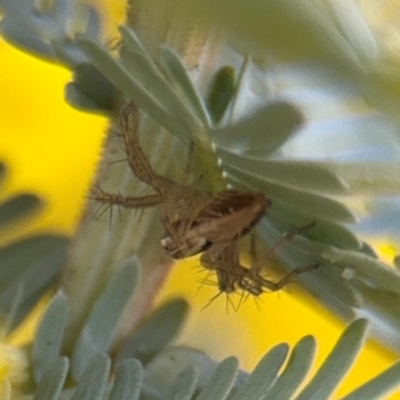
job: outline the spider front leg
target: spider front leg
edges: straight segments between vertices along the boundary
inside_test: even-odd
[[[248,270],[249,278],[258,282],[261,286],[269,291],[278,291],[290,283],[296,282],[299,274],[311,271],[318,267],[318,264],[310,265],[296,268],[280,280],[277,283],[264,278],[261,275],[261,264],[257,260],[256,237],[255,233],[253,232],[250,238],[250,269]],[[283,246],[286,243],[293,239],[297,235],[314,227],[316,222],[311,223],[303,226],[289,232],[284,235],[272,249],[272,255],[276,256],[278,252]]]
[[[275,245],[272,249],[273,256],[274,255],[276,255],[285,244],[286,243],[290,242],[296,235],[298,235],[315,227],[316,223],[317,222],[313,221],[312,222],[303,226],[298,227],[284,234],[280,240]]]
[[[294,269],[284,277],[276,282],[271,281],[264,278],[258,275],[256,279],[260,284],[264,288],[271,292],[277,291],[283,288],[290,283],[297,282],[298,275],[315,270],[318,266],[318,263],[313,265],[299,267]]]
[[[90,198],[100,203],[112,206],[116,205],[121,206],[125,208],[132,209],[137,209],[144,208],[153,207],[163,202],[163,197],[157,194],[155,195],[150,195],[139,197],[134,197],[124,196],[117,194],[109,194],[102,191],[101,192],[91,197]]]
[[[128,163],[133,173],[139,180],[148,184],[160,194],[165,194],[166,188],[171,184],[169,180],[155,173],[143,151],[138,139],[138,132],[139,118],[138,111],[134,102],[130,102],[121,115],[121,123],[122,135],[124,142]]]

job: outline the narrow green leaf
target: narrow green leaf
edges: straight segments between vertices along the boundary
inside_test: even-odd
[[[71,82],[69,82],[65,87],[64,92],[64,96],[69,105],[79,110],[83,110],[83,111],[104,113],[107,110],[100,106],[80,90],[78,86]]]
[[[243,171],[243,173],[254,176],[269,182],[296,189],[300,189],[319,193],[340,195],[348,193],[349,189],[345,181],[329,170],[324,163],[308,161],[298,161],[272,160],[257,158],[251,158],[247,156],[231,152],[224,149],[221,149],[216,152],[221,159],[223,168],[226,164]]]
[[[48,370],[51,364],[57,360],[60,355],[61,347],[63,341],[67,315],[67,301],[66,297],[62,292],[58,292],[53,298],[49,304],[48,308],[43,316],[36,333],[33,345],[32,352],[34,375],[35,381],[39,382],[42,378],[46,370]]]
[[[71,363],[72,374],[74,379],[78,381],[81,375],[94,355],[107,352],[117,329],[119,320],[126,304],[132,297],[138,282],[138,266],[136,257],[133,257],[123,262],[117,272],[114,273],[99,298],[98,298],[89,315],[72,352]]]
[[[174,299],[164,304],[153,313],[148,320],[144,322],[140,328],[136,330],[132,337],[125,342],[118,354],[117,363],[130,357],[138,358],[143,364],[147,364],[154,355],[158,353],[169,344],[178,333],[182,326],[186,318],[188,311],[188,305],[186,301],[182,299]]]
[[[49,61],[55,61],[55,55],[52,46],[37,35],[30,29],[26,27],[22,28],[20,21],[16,20],[14,15],[6,15],[1,21],[0,28],[2,38],[12,45],[22,50]]]
[[[138,400],[140,393],[142,384],[143,376],[143,369],[139,361],[134,359],[130,359],[123,362],[117,367],[113,385],[111,392],[107,400]]]
[[[313,265],[318,264],[318,267],[314,270],[300,275],[296,278],[301,282],[317,297],[325,301],[343,317],[352,318],[353,314],[352,308],[360,307],[362,303],[362,298],[357,290],[346,280],[342,277],[343,268],[336,267],[330,263],[324,262],[320,259],[320,253],[332,247],[315,241],[297,242],[294,240],[284,244],[277,256],[283,261],[290,271],[299,266]],[[270,247],[274,247],[283,236],[270,224],[266,218],[263,218],[258,225],[258,230],[266,244]]]
[[[5,321],[3,322],[1,331],[0,340],[2,339],[12,332],[13,327],[17,326],[18,319],[17,315],[20,308],[23,302],[24,292],[24,286],[26,286],[22,283],[17,286],[17,290],[13,290],[13,297],[11,301],[11,305],[10,309],[6,311]]]
[[[363,299],[359,291],[346,281],[341,275],[341,271],[339,271],[329,264],[321,263],[313,274],[304,274],[298,279],[302,282],[305,282],[307,286],[317,297],[322,298],[330,303],[333,299],[335,303],[340,302],[341,305],[347,305],[347,310],[346,314],[342,314],[343,317],[351,318],[353,315],[352,309],[357,308],[361,308],[363,305]],[[338,308],[337,304],[334,305],[330,304],[334,308]]]
[[[356,277],[364,281],[368,286],[372,281],[375,286],[385,290],[400,294],[400,272],[390,267],[366,254],[345,250],[330,248],[322,253],[322,257],[328,261],[334,264],[354,271]]]
[[[89,5],[90,4],[85,4],[85,5],[88,9],[87,17],[86,22],[85,35],[93,40],[100,39],[102,36],[102,29],[100,16],[97,7]]]
[[[150,388],[154,391],[162,393],[166,393],[171,387],[171,383],[176,380],[181,372],[188,368],[192,368],[196,370],[198,377],[198,386],[202,386],[211,379],[212,374],[215,370],[216,364],[207,354],[191,348],[183,347],[172,347],[164,350],[152,359],[150,363],[146,367],[144,381],[146,387]]]
[[[308,400],[312,398],[320,400],[328,399],[340,383],[354,362],[359,352],[362,347],[366,332],[367,322],[365,319],[359,319],[348,326],[343,333],[335,346],[321,367],[310,382],[295,400]]]
[[[194,368],[189,366],[181,372],[178,376],[174,381],[169,391],[165,394],[165,398],[162,400],[191,400],[196,387],[198,375]]]
[[[238,188],[263,192],[274,202],[280,203],[282,207],[287,207],[294,212],[301,213],[309,216],[311,220],[318,218],[340,223],[351,223],[357,221],[352,212],[343,204],[331,198],[301,190],[293,189],[268,182],[256,177],[244,174],[243,172],[231,167],[224,167],[227,172],[226,179],[231,183]]]
[[[72,396],[71,400],[97,400],[102,399],[106,387],[110,369],[110,360],[108,356],[103,354],[99,354],[94,356],[83,373],[79,381],[73,396]]]
[[[326,167],[340,179],[351,191],[351,195],[374,195],[378,194],[385,195],[398,195],[400,192],[400,162],[375,162],[369,161],[367,162],[343,162],[327,163]]]
[[[361,250],[362,244],[355,234],[343,225],[328,221],[318,218],[314,218],[315,226],[310,229],[303,232],[302,235],[306,237],[329,245],[351,250]],[[272,222],[276,222],[276,220],[287,222],[294,227],[292,228],[305,226],[310,223],[311,219],[310,217],[289,209],[280,203],[274,202],[268,211],[268,217]]]
[[[25,270],[20,272],[8,282],[7,286],[3,287],[0,291],[0,310],[4,310],[8,313],[12,308],[12,317],[7,321],[11,324],[8,329],[15,329],[24,318],[32,309],[46,291],[53,287],[63,266],[65,261],[66,251],[65,245],[67,241],[64,241],[64,243],[60,242],[60,246],[52,251],[43,254],[41,259],[36,263],[33,259],[31,264],[25,265]],[[15,304],[16,296],[21,287],[22,289],[21,297],[18,300],[18,304]]]
[[[15,302],[15,295],[21,286],[23,287],[22,295],[18,302],[18,306],[13,312],[12,320],[8,322],[13,324],[8,328],[14,329],[18,324],[31,309],[36,302],[43,294],[52,285],[65,261],[67,244],[70,242],[65,238],[53,236],[39,236],[22,241],[11,245],[0,250],[0,259],[2,260],[0,268],[0,310],[4,310],[8,312]]]
[[[71,18],[71,3],[67,0],[55,0],[50,3],[44,0],[39,0],[34,3],[34,8],[35,12],[41,15],[49,16],[52,20],[54,20],[58,23],[60,27],[64,27],[68,24],[68,19]]]
[[[17,219],[22,218],[26,216],[34,211],[38,210],[39,206],[41,203],[38,197],[34,195],[30,194],[25,194],[21,195],[18,195],[8,200],[0,205],[0,229],[3,228],[4,230],[4,225],[8,224],[13,221]]]
[[[57,268],[57,265],[65,261],[64,255],[68,241],[62,237],[52,236],[41,236],[27,239],[22,241],[0,249],[0,259],[2,260],[0,268],[0,288],[2,288],[18,277],[19,274],[30,268],[35,268],[43,263],[48,264],[54,263],[52,267]]]
[[[222,400],[226,399],[234,383],[235,378],[237,374],[238,368],[239,363],[237,357],[229,357],[222,361],[217,367],[212,377],[208,383],[204,386],[196,400]]]
[[[106,78],[96,69],[91,64],[83,63],[78,65],[74,68],[73,83],[66,84],[65,93],[66,99],[74,106],[81,109],[86,109],[90,111],[105,112],[110,111],[114,109],[117,96],[117,91],[110,81]]]
[[[315,339],[311,336],[305,336],[299,341],[293,349],[284,370],[278,378],[267,395],[261,398],[260,400],[286,400],[291,399],[293,395],[305,378],[311,368],[313,360],[315,355],[316,345]]]
[[[152,97],[156,99],[161,104],[168,114],[172,116],[189,132],[198,132],[202,130],[202,126],[196,118],[184,103],[173,90],[169,83],[153,63],[149,63],[147,58],[138,53],[123,52],[121,58],[127,71],[141,83]]]
[[[374,332],[374,336],[391,348],[397,351],[400,349],[400,342],[399,337],[396,333],[400,331],[400,309],[397,304],[400,304],[400,295],[396,293],[377,287],[373,287],[367,283],[354,278],[350,283],[359,290],[365,304],[361,312],[368,316],[371,323],[372,331]]]
[[[185,142],[189,142],[189,134],[185,128],[172,116],[168,113],[164,107],[133,77],[115,60],[111,56],[106,49],[87,39],[81,36],[77,36],[77,44],[96,68],[118,88],[131,98],[157,122]]]
[[[62,38],[53,39],[52,43],[55,55],[57,59],[58,63],[65,64],[63,65],[72,71],[76,66],[80,64],[87,63],[87,59],[81,50],[74,44],[76,43],[71,42],[69,38],[62,37]]]
[[[390,195],[395,195],[400,193],[400,162],[377,162],[369,161],[367,162],[331,162],[322,164],[324,168],[336,177],[346,187],[351,195],[369,195],[373,194]]]
[[[377,400],[386,398],[391,393],[396,389],[400,387],[400,362],[397,363],[363,385],[348,395],[340,400]]]
[[[283,343],[274,347],[266,354],[246,381],[231,400],[259,400],[261,396],[265,393],[275,380],[279,371],[285,361],[288,351],[288,345]]]
[[[163,397],[165,392],[160,393],[160,392],[156,390],[151,387],[144,385],[143,384],[140,396],[140,400],[164,400],[164,398]]]
[[[303,116],[298,109],[291,104],[286,102],[275,102],[268,105],[247,118],[233,125],[213,130],[211,134],[213,140],[219,148],[227,150],[233,150],[239,153],[245,153],[253,149],[258,149],[261,153],[262,158],[272,153],[284,144],[304,122]]]
[[[211,122],[210,117],[201,97],[196,90],[180,57],[171,49],[164,45],[161,48],[161,57],[165,64],[168,73],[174,77],[174,82],[178,85],[188,102],[192,107],[196,115],[206,127],[211,127]]]
[[[226,111],[234,96],[236,91],[235,73],[235,69],[229,66],[224,66],[219,69],[214,76],[210,85],[207,100],[207,107],[215,124],[218,125],[224,116]]]
[[[149,63],[154,63],[148,53],[145,49],[133,30],[126,26],[122,25],[118,27],[119,34],[120,33],[123,40],[124,46],[131,52],[140,54],[147,59]]]
[[[238,69],[238,74],[235,92],[232,99],[230,106],[228,108],[228,114],[227,119],[229,125],[232,125],[236,116],[239,98],[240,98],[240,93],[243,86],[243,82],[246,75],[246,73],[251,62],[251,54],[245,54],[243,59],[239,71]]]
[[[66,377],[68,370],[68,359],[65,357],[59,357],[52,362],[41,377],[39,381],[34,395],[33,400],[59,400],[60,396]]]

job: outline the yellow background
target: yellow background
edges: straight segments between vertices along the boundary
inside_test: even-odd
[[[39,217],[33,217],[28,225],[18,226],[4,237],[4,241],[10,241],[21,235],[25,236],[37,231],[62,233],[73,236],[84,202],[84,197],[89,186],[101,149],[101,143],[107,122],[104,118],[76,111],[63,101],[64,85],[71,80],[71,73],[62,67],[39,60],[19,51],[0,40],[0,90],[0,158],[8,167],[8,176],[2,192],[3,197],[22,191],[33,191],[45,199],[47,205]],[[274,345],[281,342],[295,343],[306,334],[314,335],[318,342],[317,366],[327,355],[345,326],[294,285],[287,291],[265,295],[257,305],[249,300],[235,313],[231,308],[227,313],[225,297],[221,296],[203,310],[209,299],[217,293],[215,287],[202,286],[198,291],[199,281],[205,277],[196,271],[196,262],[184,261],[175,267],[159,301],[172,296],[184,296],[191,303],[192,311],[189,322],[181,337],[180,343],[187,344],[209,352],[218,359],[234,354],[240,357],[242,368],[251,369],[266,351]],[[342,386],[338,394],[343,395],[382,371],[396,361],[396,357],[380,346],[369,343],[360,356],[355,367]],[[118,15],[122,15],[122,7],[113,10]],[[400,399],[399,394],[390,399]]]

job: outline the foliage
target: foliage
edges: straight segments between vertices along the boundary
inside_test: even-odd
[[[117,55],[101,44],[99,18],[94,8],[66,0],[30,2],[26,1],[0,0],[3,16],[0,27],[3,37],[10,42],[49,61],[60,62],[73,70],[75,80],[66,87],[66,98],[73,106],[93,112],[115,112],[119,92],[134,100],[152,119],[186,145],[194,141],[198,152],[197,167],[205,172],[212,188],[218,190],[228,183],[236,187],[264,191],[273,201],[271,212],[260,224],[259,235],[266,244],[275,245],[285,230],[315,221],[315,228],[304,232],[283,248],[279,256],[290,271],[299,265],[319,264],[319,269],[301,277],[303,283],[321,302],[350,320],[358,314],[368,314],[372,321],[374,330],[384,337],[389,326],[397,332],[400,328],[400,314],[396,308],[386,306],[400,301],[400,274],[383,264],[348,225],[356,220],[355,212],[341,199],[353,196],[399,193],[399,162],[354,160],[346,161],[286,159],[281,151],[308,119],[293,100],[270,98],[259,107],[238,117],[241,89],[251,62],[247,55],[237,70],[239,78],[235,81],[232,67],[222,68],[228,75],[217,75],[206,106],[180,56],[166,44],[160,47],[160,60],[154,60],[132,29],[121,26],[122,49]],[[290,348],[285,344],[279,344],[269,351],[250,375],[238,370],[238,359],[230,357],[218,364],[194,349],[167,347],[184,322],[188,304],[177,299],[159,309],[120,348],[112,365],[109,357],[123,313],[140,286],[139,270],[146,274],[145,266],[134,256],[116,263],[111,276],[88,302],[84,321],[75,326],[76,340],[68,339],[68,321],[74,299],[71,293],[57,292],[46,311],[31,349],[33,378],[30,394],[35,399],[162,399],[287,399],[330,398],[358,354],[366,332],[366,320],[357,320],[348,327],[325,362],[303,389],[298,389],[306,379],[315,351],[315,339],[306,336],[293,348],[285,365]],[[269,49],[286,61],[289,53],[298,61],[308,53],[333,66],[336,81],[353,80],[358,88],[366,89],[363,95],[382,109],[389,100],[398,99],[386,89],[391,76],[379,73],[381,65],[371,58],[374,41],[363,42],[348,18],[341,23],[333,3],[327,0],[315,9],[306,1],[300,1],[290,9],[283,2],[256,2],[245,10],[239,0],[233,8],[236,18],[223,18],[224,3],[213,13],[247,40]],[[66,238],[37,237],[1,249],[3,263],[1,267],[0,307],[5,316],[5,334],[11,333],[46,289],[53,287],[65,258]],[[398,363],[342,400],[379,399],[398,385]],[[0,224],[5,225],[28,212],[38,203],[33,195],[21,195],[0,206]],[[266,32],[257,30],[260,15],[272,16]],[[253,27],[246,22],[240,29],[234,22],[241,18],[257,22]],[[277,40],[276,30],[284,27],[288,34],[283,41]],[[102,242],[108,234],[102,227],[96,240]],[[357,14],[357,21],[370,40],[369,32]],[[375,73],[373,83],[366,85],[371,70]],[[115,379],[109,381],[111,371]]]

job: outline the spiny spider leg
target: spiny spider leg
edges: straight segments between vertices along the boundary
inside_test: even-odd
[[[162,196],[158,195],[150,195],[139,197],[127,197],[117,194],[110,194],[102,193],[91,198],[103,204],[108,204],[112,206],[117,205],[121,206],[125,208],[134,208],[132,209],[142,208],[153,207],[163,202]]]
[[[134,175],[143,182],[147,183],[155,190],[162,195],[166,195],[166,182],[170,182],[169,180],[156,174],[152,168],[143,151],[138,140],[138,111],[134,103],[131,101],[122,113],[121,122],[122,134],[127,155],[128,163]]]
[[[277,291],[281,289],[290,283],[296,282],[297,275],[315,270],[318,266],[318,264],[311,265],[300,267],[294,269],[283,278],[277,282],[273,282],[264,278],[260,276],[258,277],[263,287],[267,289],[272,292]]]
[[[240,266],[237,241],[217,244],[214,245],[204,252],[200,259],[202,265],[208,269],[215,270],[217,274],[219,291],[229,294],[234,293],[237,287],[253,293],[254,295],[252,285],[241,284],[244,278],[247,270],[242,266]],[[256,296],[262,293],[262,289],[257,287],[256,292]]]
[[[95,207],[93,207],[92,212],[93,217],[96,221],[97,220],[111,207],[108,205],[104,206],[104,204],[100,203]]]
[[[219,290],[228,293],[235,292],[235,288],[239,288],[250,294],[257,296],[261,295],[266,290],[271,292],[280,290],[289,283],[294,282],[299,274],[311,271],[318,267],[318,265],[313,265],[297,268],[292,271],[283,278],[277,282],[272,281],[264,278],[255,270],[245,268],[240,263],[238,252],[238,247],[236,242],[232,242],[224,245],[214,246],[204,252],[201,258],[202,265],[206,268],[215,270],[218,277]]]
[[[138,113],[135,105],[132,101],[124,110],[121,117],[121,124],[122,132],[119,136],[123,138],[128,163],[134,175],[140,180],[148,184],[159,193],[157,194],[138,197],[128,197],[117,194],[110,194],[106,193],[97,186],[97,194],[91,197],[93,199],[103,204],[116,205],[126,208],[139,209],[151,207],[161,204],[164,200],[163,194],[165,194],[165,183],[166,179],[157,175],[151,167],[139,144],[137,135],[138,123]]]
[[[313,221],[312,222],[303,226],[299,227],[284,234],[282,238],[275,245],[272,249],[273,256],[274,255],[276,255],[280,250],[283,246],[286,243],[293,239],[295,236],[300,234],[308,230],[313,228],[316,224],[316,223],[317,222]]]
[[[201,309],[202,312],[205,309],[215,301],[223,292],[221,291],[219,292],[210,299],[209,300]]]
[[[280,280],[276,282],[263,278],[260,274],[261,269],[261,265],[257,264],[256,249],[256,239],[255,234],[252,234],[250,238],[250,253],[251,265],[248,271],[245,275],[248,280],[258,281],[262,286],[264,288],[271,292],[280,290],[288,284],[296,281],[296,278],[299,274],[312,271],[319,266],[317,264],[306,266],[296,268],[293,270]],[[311,223],[286,233],[272,249],[273,255],[282,248],[283,245],[289,241],[296,235],[315,226],[315,222]]]
[[[128,160],[125,158],[123,159],[122,159],[111,161],[108,162],[109,165],[114,165],[122,162],[126,162]]]

